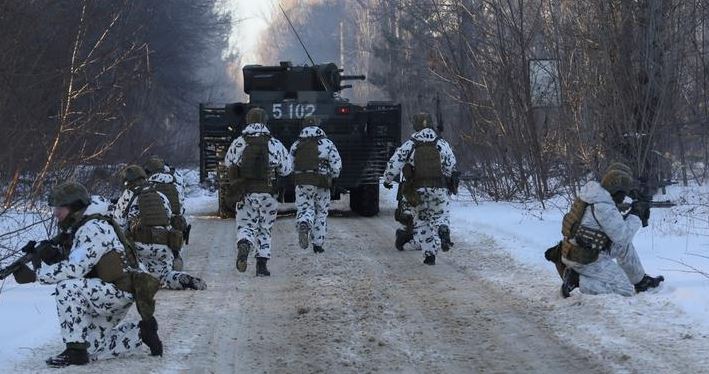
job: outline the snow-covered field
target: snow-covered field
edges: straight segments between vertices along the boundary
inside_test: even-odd
[[[648,273],[665,275],[666,280],[658,290],[629,298],[612,295],[602,296],[581,295],[576,290],[570,299],[563,300],[557,291],[560,281],[552,264],[543,259],[544,250],[559,241],[561,220],[568,202],[561,200],[547,202],[547,208],[543,209],[536,203],[527,204],[492,202],[476,202],[465,196],[456,197],[451,210],[453,240],[461,242],[458,247],[478,247],[483,257],[498,262],[500,252],[509,254],[509,272],[483,271],[485,280],[499,284],[501,288],[536,305],[542,305],[550,311],[549,324],[556,318],[550,313],[557,313],[559,323],[573,321],[574,312],[585,319],[568,331],[569,337],[577,344],[580,337],[585,338],[581,345],[594,352],[600,346],[607,350],[617,347],[631,356],[643,352],[630,349],[623,342],[626,338],[638,341],[644,338],[656,341],[670,333],[673,342],[690,341],[701,346],[709,334],[709,279],[688,267],[709,271],[709,248],[709,187],[686,188],[672,187],[666,196],[656,196],[656,201],[669,199],[683,204],[673,209],[653,209],[650,226],[641,230],[634,241]],[[11,277],[1,283],[0,301],[0,372],[6,372],[44,343],[61,343],[51,286],[29,285],[17,286]],[[188,215],[202,215],[216,213],[216,193],[198,188],[196,171],[186,171]],[[486,266],[468,262],[464,251],[444,253],[464,267]],[[382,190],[384,206],[391,207],[395,205],[394,191]],[[3,221],[2,230],[8,230],[11,225]],[[345,203],[334,203],[335,208],[343,208]],[[34,234],[41,236],[39,225]]]

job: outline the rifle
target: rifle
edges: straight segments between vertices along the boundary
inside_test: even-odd
[[[670,208],[676,206],[676,204],[668,200],[662,201],[646,201],[638,199],[630,203],[625,203],[617,204],[618,209],[623,212],[628,211],[632,209],[637,205],[642,204],[647,204],[647,213],[640,217],[642,222],[642,227],[647,227],[649,223],[649,217],[650,209],[655,208]]]
[[[5,268],[0,269],[0,280],[3,280],[20,269],[24,265],[29,262],[34,258],[36,251],[35,249],[36,243],[35,241],[30,241],[19,250],[25,254],[19,258]]]
[[[68,248],[65,249],[66,242],[71,236],[67,233],[63,232],[48,240],[43,240],[38,243],[34,241],[30,241],[19,250],[25,254],[6,267],[0,270],[0,280],[4,279],[18,270],[25,264],[31,261],[38,256],[44,263],[53,264],[64,260],[68,255]]]

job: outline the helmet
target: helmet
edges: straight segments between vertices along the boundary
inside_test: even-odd
[[[265,110],[261,108],[256,107],[249,110],[246,115],[246,123],[249,124],[258,123],[265,124],[268,120],[268,116]]]
[[[606,174],[607,173],[613,170],[616,170],[624,172],[629,175],[632,176],[634,175],[633,171],[627,164],[620,162],[614,162],[610,164],[606,170]]]
[[[123,181],[128,183],[132,183],[137,181],[141,179],[147,179],[147,175],[143,168],[137,165],[130,165],[124,169],[122,173]]]
[[[74,182],[65,182],[55,187],[50,193],[48,202],[51,207],[56,207],[80,205],[84,207],[90,205],[91,199],[87,190],[82,184]]]
[[[163,171],[165,166],[164,160],[156,156],[153,156],[147,160],[145,164],[144,169],[147,174],[152,174],[158,172]]]
[[[319,126],[321,123],[321,118],[316,116],[308,116],[303,119],[302,124],[303,127],[314,126]]]
[[[413,122],[413,126],[415,131],[420,131],[426,128],[433,128],[433,123],[432,118],[430,114],[426,112],[419,112],[421,113],[414,114],[412,122]]]
[[[634,180],[628,173],[618,170],[609,170],[604,176],[601,182],[601,186],[612,194],[620,192],[630,193],[634,188]]]

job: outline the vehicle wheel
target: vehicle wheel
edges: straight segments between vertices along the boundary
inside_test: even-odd
[[[379,185],[362,185],[350,191],[350,207],[353,212],[365,217],[371,217],[377,215],[379,211]]]

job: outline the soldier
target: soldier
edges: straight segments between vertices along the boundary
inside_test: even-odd
[[[123,173],[123,178],[126,188],[117,202],[113,215],[114,219],[136,243],[139,261],[144,265],[149,273],[158,278],[166,288],[180,290],[185,289],[204,290],[207,286],[205,281],[184,272],[174,271],[173,266],[174,258],[173,251],[179,251],[183,240],[182,232],[172,228],[171,223],[172,212],[168,198],[157,190],[148,182],[146,173],[140,166],[132,165],[126,168]]]
[[[246,272],[248,256],[253,247],[256,251],[256,276],[270,276],[267,263],[271,256],[271,230],[277,216],[278,202],[275,197],[277,193],[276,176],[286,176],[291,173],[292,167],[290,155],[281,142],[272,137],[266,125],[268,117],[262,108],[253,108],[247,112],[246,119],[247,126],[239,137],[232,142],[225,156],[225,164],[229,169],[229,173],[232,184],[230,198],[236,201],[237,247],[237,257],[236,266],[239,272]]]
[[[294,161],[294,175],[297,211],[296,222],[301,248],[306,249],[312,240],[314,253],[322,253],[327,229],[327,219],[333,180],[339,176],[342,165],[339,153],[333,142],[328,139],[324,131],[319,127],[320,119],[311,115],[303,120],[303,128],[298,138],[290,148],[290,154]]]
[[[178,182],[178,177],[177,172],[166,166],[164,160],[156,156],[152,156],[146,163],[144,169],[149,177],[148,181],[152,183],[156,190],[166,196],[169,200],[172,213],[171,222],[173,229],[177,230],[183,233],[183,241],[187,244],[191,227],[188,223],[185,216],[184,199],[184,189],[181,183]],[[181,271],[183,268],[183,261],[180,253],[180,249],[173,249],[174,260],[173,265],[174,270]]]
[[[449,202],[447,178],[451,177],[455,168],[456,160],[450,145],[434,131],[431,116],[427,113],[419,113],[414,115],[413,122],[415,132],[408,141],[398,148],[390,160],[384,175],[384,186],[392,189],[392,183],[402,172],[404,177],[403,196],[410,205],[414,207],[416,213],[414,219],[414,238],[423,251],[425,264],[434,265],[437,253],[442,245],[438,227],[444,221],[442,217],[447,211]]]
[[[154,295],[159,287],[159,281],[140,270],[134,251],[116,224],[109,217],[94,213],[100,209],[93,204],[86,189],[81,184],[69,182],[57,186],[50,194],[49,205],[53,207],[61,233],[55,240],[36,247],[32,261],[36,274],[26,266],[14,274],[19,283],[26,283],[38,280],[44,284],[56,284],[55,294],[62,338],[67,349],[46,361],[48,365],[55,367],[87,364],[89,360],[113,357],[138,348],[143,344],[149,347],[152,355],[162,355],[162,344],[157,334],[158,325],[154,317]],[[137,323],[124,320],[134,300],[143,319]]]
[[[664,279],[662,276],[652,277],[646,274],[638,255],[632,243],[634,236],[641,226],[640,217],[645,216],[649,207],[645,204],[635,202],[629,213],[624,217],[617,207],[635,187],[633,177],[618,167],[609,169],[600,182],[591,181],[582,188],[570,211],[564,218],[562,233],[564,237],[560,249],[562,263],[567,266],[563,271],[562,295],[566,298],[577,284],[583,294],[599,294],[614,293],[626,296],[630,296],[659,286]]]

